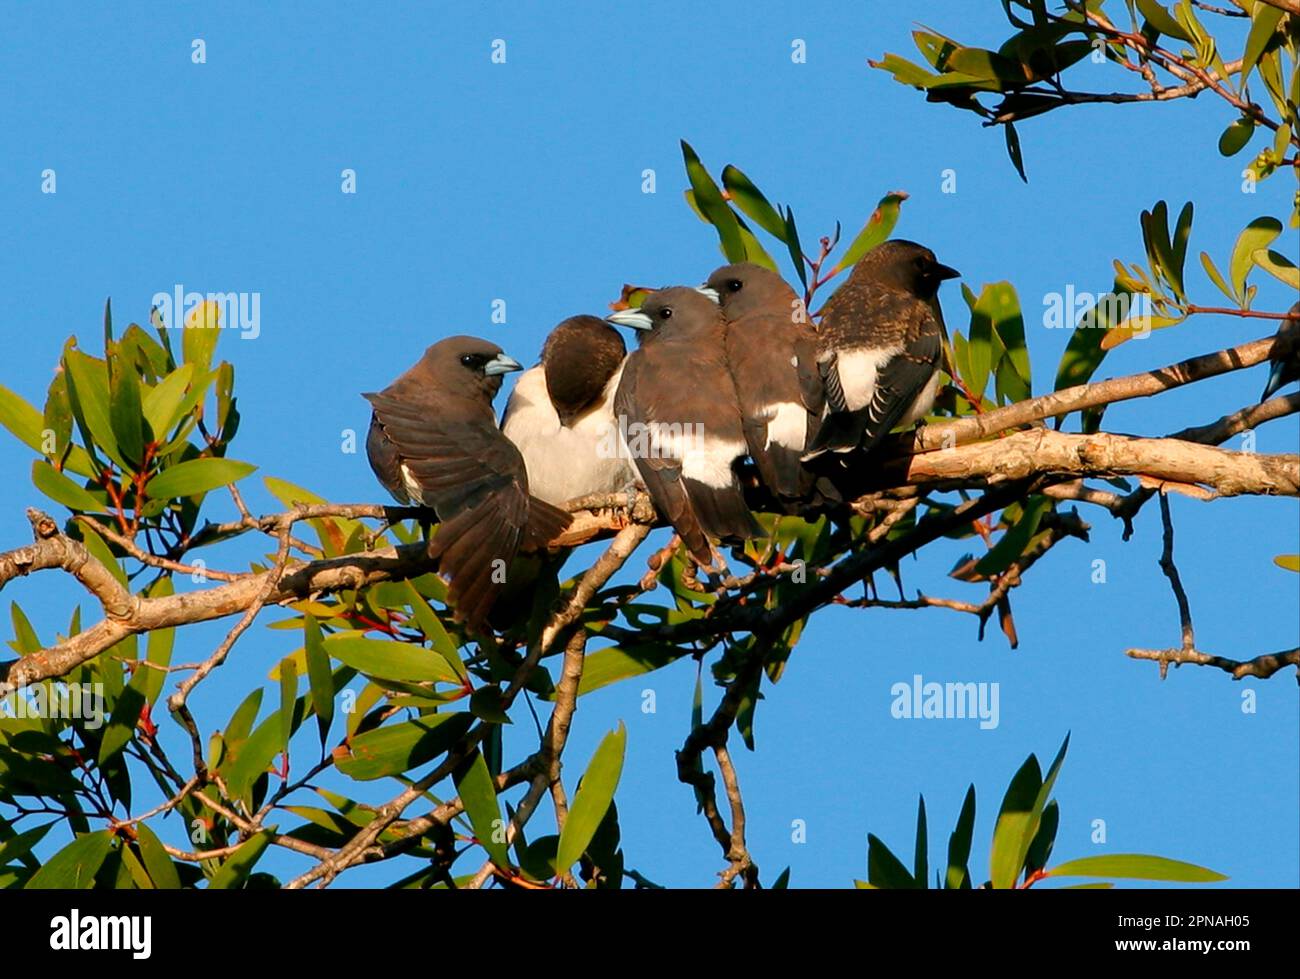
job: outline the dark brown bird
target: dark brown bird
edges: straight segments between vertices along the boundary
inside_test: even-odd
[[[934,401],[945,332],[936,293],[942,281],[960,276],[957,271],[938,262],[930,250],[912,241],[890,240],[872,249],[858,261],[848,279],[823,307],[818,331],[821,343],[819,366],[825,389],[826,413],[805,462],[831,451],[843,454],[859,448],[869,452],[895,427],[914,423],[930,411]]]
[[[529,495],[525,463],[515,446],[498,430],[492,404],[505,374],[521,367],[490,341],[458,335],[429,346],[420,360],[380,393],[364,395],[374,408],[367,443],[368,458],[378,479],[400,503],[428,506],[441,521],[429,542],[428,553],[450,581],[449,598],[457,617],[481,630],[516,552],[540,548],[569,525],[571,516]]]
[[[739,402],[727,366],[725,347],[726,321],[712,292],[676,286],[652,293],[638,310],[619,311],[608,318],[613,322],[646,330],[640,348],[628,356],[614,401],[624,444],[659,512],[672,524],[696,562],[707,567],[713,560],[710,539],[734,543],[763,535],[747,505],[734,466],[747,453]]]
[[[521,374],[510,396],[502,423],[502,431],[520,450],[527,468],[530,490],[536,497],[557,505],[582,496],[614,493],[627,489],[637,478],[630,460],[619,450],[613,403],[627,349],[618,331],[595,316],[573,316],[554,327],[542,349],[541,363]]]
[[[801,457],[812,443],[823,407],[822,381],[817,367],[818,339],[802,301],[778,274],[754,263],[739,263],[718,268],[705,285],[717,292],[728,325],[725,344],[728,364],[740,404],[746,443],[765,486],[780,500],[787,502],[808,497],[815,477],[801,464]]]

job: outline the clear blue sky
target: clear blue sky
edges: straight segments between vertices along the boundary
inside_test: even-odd
[[[1021,294],[1038,391],[1049,385],[1068,335],[1038,322],[1045,293],[1109,288],[1112,257],[1140,258],[1139,211],[1159,199],[1197,202],[1188,283],[1204,302],[1217,297],[1193,257],[1204,247],[1223,265],[1236,232],[1258,214],[1286,215],[1294,185],[1279,175],[1252,196],[1239,192],[1242,158],[1222,160],[1213,147],[1230,114],[1211,97],[1161,106],[1086,108],[1033,120],[1021,128],[1030,185],[1015,176],[998,134],[866,67],[886,50],[912,56],[912,16],[964,40],[996,44],[1008,31],[995,1],[912,4],[660,4],[613,10],[603,4],[402,5],[385,17],[336,4],[10,7],[3,16],[0,193],[2,382],[40,404],[64,339],[73,332],[95,347],[104,297],[111,295],[119,322],[146,319],[151,295],[174,288],[261,293],[261,335],[254,341],[224,335],[219,353],[235,363],[243,427],[231,454],[261,467],[244,490],[255,510],[275,508],[258,477],[278,475],[339,501],[383,500],[363,456],[340,453],[341,432],[368,420],[359,392],[380,388],[434,340],[456,332],[488,335],[528,362],[555,321],[577,312],[602,312],[623,283],[699,282],[720,260],[714,236],[685,206],[678,138],[690,139],[714,173],[733,161],[775,199],[793,204],[807,244],[840,220],[852,232],[887,189],[910,192],[897,233],[927,243],[972,286],[1008,278]],[[1063,810],[1057,857],[1148,851],[1213,866],[1241,886],[1297,884],[1297,687],[1292,675],[1236,684],[1222,673],[1184,667],[1160,683],[1154,666],[1126,660],[1125,647],[1173,645],[1179,622],[1159,568],[1159,509],[1151,505],[1127,544],[1108,515],[1085,508],[1093,541],[1061,544],[1014,594],[1021,648],[1010,652],[997,634],[977,644],[973,619],[950,612],[829,611],[819,615],[757,713],[757,753],[736,746],[753,852],[769,880],[788,863],[794,886],[842,886],[863,875],[868,831],[910,854],[917,793],[925,793],[937,856],[971,780],[980,794],[974,865],[984,867],[995,808],[1013,771],[1031,750],[1049,758],[1069,730],[1073,748],[1056,792]],[[688,662],[582,699],[566,759],[570,787],[604,731],[628,723],[628,760],[618,798],[628,865],[665,884],[708,885],[722,862],[687,789],[675,781],[673,753],[688,730],[694,666]],[[1295,500],[1174,501],[1178,556],[1203,648],[1239,659],[1297,644],[1297,577],[1272,566],[1272,555],[1298,549]],[[1212,419],[1257,399],[1266,372],[1259,368],[1109,411],[1108,429],[1156,435]],[[1000,682],[1001,725],[983,732],[973,721],[892,719],[890,687],[918,672],[927,680]],[[1126,373],[1264,334],[1265,326],[1207,317],[1115,351],[1103,373]],[[294,643],[261,623],[195,701],[200,725],[211,730]],[[30,452],[0,437],[0,547],[26,541]],[[49,641],[82,596],[69,582],[50,574],[8,586]],[[908,589],[978,600],[984,589],[945,578],[966,543],[939,545],[903,568]],[[225,632],[222,624],[183,631],[175,660],[201,660]],[[1259,430],[1259,451],[1296,451],[1295,417]],[[1261,275],[1260,308],[1283,308],[1286,290]],[[528,751],[531,725],[520,711],[506,756]],[[385,866],[354,871],[342,883],[380,883],[398,874]],[[951,326],[967,326],[958,288],[942,293]],[[303,864],[276,852],[262,866],[288,877]],[[507,300],[508,324],[490,323],[492,300]],[[357,194],[340,193],[342,169],[357,171]],[[1090,583],[1092,561],[1107,561],[1108,583]],[[45,169],[57,171],[57,195],[39,192]],[[945,168],[957,171],[957,194],[939,192]],[[191,64],[192,39],[205,40],[207,64]],[[658,713],[640,712],[642,690],[656,691]],[[642,194],[643,169],[656,170],[658,193]],[[807,64],[790,61],[794,38],[807,42]],[[490,63],[495,38],[506,40],[506,64]],[[384,783],[360,791],[376,801],[397,791]],[[1128,82],[1094,67],[1099,88]],[[790,842],[795,819],[806,821],[807,843]],[[1257,712],[1242,713],[1245,690],[1258,693]],[[301,733],[303,758],[314,750],[310,724]],[[1108,842],[1090,842],[1099,818]]]

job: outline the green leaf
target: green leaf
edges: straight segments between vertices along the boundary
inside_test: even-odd
[[[1044,868],[1051,855],[1059,825],[1059,804],[1053,799],[1043,811],[1040,824],[1028,851],[1025,866],[1027,873],[1034,873]]]
[[[792,208],[787,206],[785,216],[785,224],[786,230],[785,239],[791,259],[801,283],[806,290],[808,285],[806,265],[803,254]]]
[[[982,399],[985,390],[992,365],[992,322],[987,308],[981,308],[980,301],[984,300],[988,293],[986,288],[972,309],[966,353],[966,357],[970,373],[963,378],[977,400]]]
[[[112,849],[113,836],[108,830],[78,835],[72,842],[52,856],[26,883],[25,889],[90,889],[93,885],[95,876]]]
[[[1023,868],[1028,848],[1032,839],[1031,826],[1036,826],[1037,820],[1034,806],[1043,783],[1036,757],[1031,754],[1014,776],[1006,792],[995,827],[990,857],[991,882],[993,887],[999,889],[1013,888]]]
[[[1243,116],[1231,123],[1221,135],[1218,144],[1218,150],[1224,157],[1230,157],[1241,151],[1249,142],[1254,133],[1256,124],[1252,117]]]
[[[1027,178],[1024,167],[1022,151],[1018,133],[1013,123],[1009,121],[1003,124],[1003,128],[1008,155],[1022,181],[1027,183]]]
[[[736,216],[723,198],[719,189],[693,149],[686,141],[682,140],[681,145],[686,171],[691,184],[695,203],[702,215],[713,225],[719,236],[723,253],[729,262],[738,262],[746,260],[746,251]]]
[[[494,783],[481,752],[476,750],[468,761],[461,766],[454,781],[477,840],[497,867],[504,869],[510,866],[509,854],[505,840],[505,823],[502,818]]]
[[[298,675],[297,663],[291,657],[287,657],[280,662],[279,674],[281,698],[281,707],[279,713],[281,722],[280,741],[287,748],[293,729],[292,725],[297,699]]]
[[[763,229],[780,240],[785,241],[786,227],[784,219],[746,175],[735,166],[727,165],[721,173],[722,181],[732,201],[740,211],[752,219]]]
[[[505,709],[500,688],[492,684],[479,687],[470,695],[469,708],[473,715],[481,719],[492,723],[505,725],[513,723]]]
[[[131,468],[118,448],[112,425],[107,367],[103,362],[91,357],[70,346],[64,354],[71,403],[74,415],[83,427],[83,438],[97,446],[124,469]]]
[[[0,423],[22,442],[37,452],[44,452],[43,439],[44,421],[42,415],[23,398],[7,388],[0,385]]]
[[[1248,35],[1244,50],[1239,81],[1240,90],[1244,91],[1251,72],[1259,62],[1261,57],[1276,31],[1283,13],[1281,9],[1261,2],[1255,4],[1251,17],[1251,28]]]
[[[1231,301],[1235,302],[1236,298],[1208,253],[1201,251],[1200,258],[1203,266],[1208,276],[1218,289]]]
[[[575,863],[586,849],[610,806],[621,775],[626,745],[626,727],[620,722],[618,728],[604,737],[588,765],[569,811],[560,835],[556,863],[557,872],[564,873]]]
[[[182,338],[182,352],[184,361],[204,371],[209,370],[220,332],[221,307],[216,301],[205,300],[191,310],[185,319]],[[176,310],[173,315],[178,315],[180,311]]]
[[[1051,507],[1050,498],[1040,495],[1032,497],[1026,505],[1020,518],[976,564],[972,570],[973,574],[986,577],[1001,573],[1022,555],[1036,533],[1043,514]]]
[[[142,411],[140,383],[135,366],[115,343],[108,351],[108,363],[110,394],[110,420],[116,441],[123,456],[137,469],[142,460],[145,437]]]
[[[919,798],[914,856],[914,866],[913,877],[923,887],[928,877],[928,832],[924,799],[923,795]]]
[[[0,844],[0,868],[15,861],[20,861],[33,868],[39,866],[35,857],[30,855],[30,851],[43,839],[58,820],[56,820],[12,836]]]
[[[898,55],[888,53],[879,61],[868,61],[870,67],[890,73],[895,80],[903,84],[919,88],[923,88],[935,75],[918,65]]]
[[[878,837],[868,833],[868,881],[872,887],[894,889],[914,889],[921,886],[901,862]]]
[[[157,889],[181,889],[181,884],[175,864],[167,853],[160,839],[144,822],[135,823],[138,846],[146,871]]]
[[[82,536],[82,542],[87,549],[99,562],[105,566],[124,587],[129,587],[129,581],[121,562],[115,557],[107,544],[99,534],[89,527],[79,524],[77,529]]]
[[[383,726],[350,738],[345,748],[336,749],[334,756],[336,767],[352,779],[369,780],[402,773],[415,768],[448,751],[469,728],[473,718],[469,712],[426,715],[417,720]]]
[[[322,748],[326,743],[334,709],[334,683],[329,657],[324,648],[320,625],[313,616],[307,615],[304,619],[304,643],[305,659],[309,680],[311,700],[316,715]]]
[[[440,619],[409,578],[404,584],[408,603],[411,608],[417,624],[427,640],[431,642],[434,650],[442,656],[454,673],[462,682],[468,680],[468,672],[459,654],[459,650]]]
[[[970,888],[970,880],[967,866],[970,854],[975,816],[976,796],[974,784],[968,787],[954,832],[950,836],[948,850],[948,862],[945,885],[949,889]]]
[[[663,643],[645,643],[633,645],[605,647],[587,655],[578,691],[580,696],[628,678],[645,674],[662,668],[690,654],[690,650]]]
[[[80,485],[62,473],[56,470],[46,460],[40,459],[33,462],[31,476],[34,486],[52,500],[65,506],[74,511],[89,512],[102,512],[105,508],[103,503],[94,497]]]
[[[132,676],[131,686],[135,686],[139,680],[139,688],[150,706],[156,702],[161,693],[168,675],[166,669],[170,664],[176,633],[175,627],[150,630],[147,638],[145,659],[159,668],[144,667],[138,668],[137,674]],[[171,577],[161,577],[149,590],[149,597],[168,597],[175,593]]]
[[[1248,305],[1245,284],[1247,276],[1254,264],[1253,256],[1258,250],[1266,249],[1280,234],[1282,230],[1281,222],[1272,217],[1264,216],[1253,220],[1240,234],[1234,246],[1229,265],[1229,273],[1234,295],[1237,301],[1244,306]]]
[[[282,734],[291,727],[282,723],[280,713],[276,711],[263,720],[246,738],[237,741],[227,735],[226,756],[221,767],[231,793],[239,797],[244,796],[257,780],[268,771],[275,756],[287,748]]]
[[[1138,854],[1114,854],[1081,858],[1067,862],[1049,870],[1049,877],[1077,876],[1092,877],[1114,877],[1124,879],[1168,881],[1190,883],[1212,883],[1227,880],[1227,876],[1206,868],[1180,861],[1157,856]]]
[[[212,890],[241,888],[247,880],[253,868],[271,843],[272,830],[262,830],[247,840],[221,864],[219,869],[208,882],[207,889]]]
[[[257,467],[248,463],[222,458],[199,458],[176,464],[153,476],[147,483],[147,492],[150,498],[167,500],[198,495],[235,482],[253,472]]]
[[[145,395],[142,407],[143,414],[156,440],[163,441],[181,418],[180,407],[194,372],[193,364],[185,364],[170,373]]]
[[[745,251],[745,261],[757,264],[774,272],[778,271],[776,262],[749,228],[741,219],[737,218],[741,236]]]
[[[1162,34],[1189,42],[1193,40],[1191,34],[1156,0],[1136,0],[1136,5],[1146,19],[1149,25]]]
[[[899,218],[901,205],[909,196],[905,193],[900,191],[890,193],[882,197],[865,224],[836,265],[831,276],[851,267],[869,251],[889,238]]]
[[[87,477],[95,475],[96,471],[86,450],[71,441],[73,417],[66,370],[58,369],[49,386],[43,413],[44,438],[52,435],[52,445],[44,444],[37,450],[57,461],[61,461],[63,469]]]
[[[335,634],[325,639],[323,644],[326,653],[367,675],[383,679],[410,682],[442,682],[460,684],[460,679],[443,657],[419,645],[393,640],[376,640],[354,633]]]
[[[1253,252],[1252,259],[1254,264],[1267,272],[1289,287],[1294,290],[1300,290],[1300,269],[1281,253],[1270,249],[1260,249]]]

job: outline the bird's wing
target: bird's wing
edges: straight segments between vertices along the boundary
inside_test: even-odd
[[[411,493],[436,511],[441,523],[429,545],[429,555],[439,561],[439,568],[451,581],[451,598],[459,615],[472,623],[482,621],[503,579],[503,573],[524,540],[535,543],[540,534],[554,535],[570,522],[568,515],[528,496],[525,467],[518,451],[485,417],[433,411],[426,405],[412,404],[380,394],[368,396],[385,435],[397,450]]]
[[[712,562],[711,546],[696,516],[683,480],[681,460],[672,456],[643,451],[648,441],[645,427],[668,415],[667,408],[654,393],[663,390],[664,368],[657,357],[647,356],[647,351],[642,350],[630,356],[626,362],[614,402],[615,414],[626,423],[629,444],[625,446],[658,511],[677,530],[691,555],[704,565]]]
[[[905,415],[932,377],[937,367],[942,352],[941,335],[932,322],[923,322],[920,332],[904,343],[902,351],[888,360],[879,370],[872,399],[865,409],[866,416],[862,447],[868,453]],[[915,304],[915,315],[927,321],[933,320],[933,315],[926,305]]]

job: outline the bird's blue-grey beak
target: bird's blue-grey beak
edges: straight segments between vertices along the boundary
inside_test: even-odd
[[[522,365],[513,358],[502,352],[484,365],[484,373],[489,376],[500,375],[510,372],[522,370]]]
[[[715,304],[720,304],[720,297],[717,291],[706,285],[694,287],[697,292],[709,299]]]
[[[606,317],[607,322],[641,331],[650,331],[653,326],[650,316],[638,309],[618,310]]]
[[[936,276],[940,281],[944,280],[960,278],[962,274],[957,270],[953,268],[942,264],[935,265],[935,272]]]

